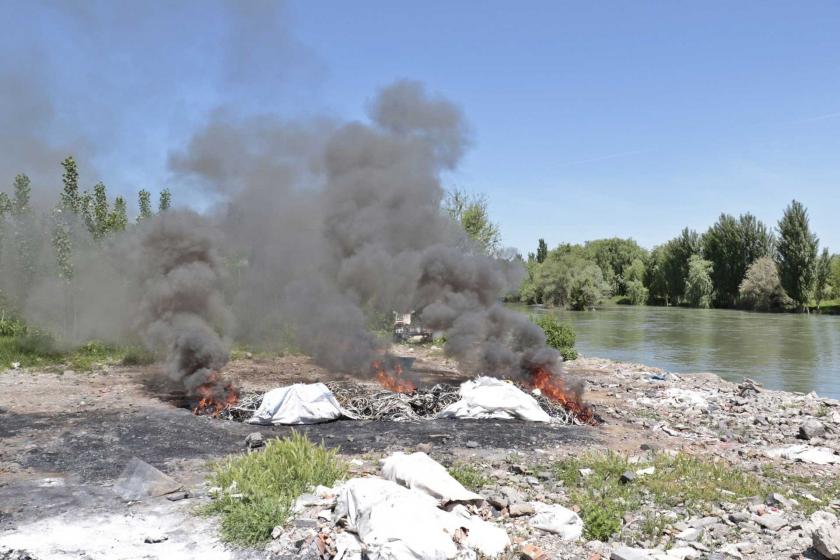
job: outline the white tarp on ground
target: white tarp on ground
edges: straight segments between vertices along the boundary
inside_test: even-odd
[[[422,452],[418,452],[408,455],[400,451],[383,460],[382,473],[383,477],[408,488],[422,492],[443,502],[467,501],[482,500],[482,496],[468,490],[449,474],[445,467],[441,465]]]
[[[348,530],[355,532],[366,547],[369,560],[448,560],[473,556],[472,550],[490,557],[499,556],[511,543],[504,530],[478,518],[470,516],[461,506],[458,512],[448,512],[438,508],[437,500],[425,494],[405,488],[393,482],[377,478],[354,478],[342,485],[334,513],[334,521],[346,518]]]
[[[766,455],[772,458],[777,458],[779,457],[790,460],[822,465],[840,463],[840,455],[835,454],[833,449],[825,447],[816,447],[805,444],[800,444],[787,447],[771,449],[766,452]]]
[[[539,405],[535,399],[512,384],[498,379],[487,377],[479,377],[474,380],[465,382],[460,387],[460,400],[448,406],[438,413],[438,418],[475,419],[491,418],[496,419],[520,419],[537,422],[550,422],[550,417]]]
[[[321,382],[311,384],[297,384],[277,388],[265,393],[259,408],[247,422],[251,424],[271,425],[288,425],[311,424],[326,422],[343,417],[353,418],[351,414],[342,408],[329,388]]]

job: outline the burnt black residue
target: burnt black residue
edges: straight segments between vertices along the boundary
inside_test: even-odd
[[[413,448],[420,443],[430,443],[436,447],[464,447],[468,443],[485,448],[517,449],[526,450],[566,443],[585,442],[594,438],[593,429],[583,427],[548,425],[514,421],[474,420],[435,420],[412,423],[373,421],[339,421],[318,425],[291,427],[257,426],[192,415],[188,410],[174,408],[168,409],[153,408],[143,412],[109,412],[93,411],[52,415],[6,415],[6,429],[12,432],[24,429],[36,444],[13,460],[35,471],[70,474],[79,481],[90,482],[114,480],[131,457],[137,457],[165,471],[169,462],[177,459],[214,458],[242,451],[245,435],[255,431],[261,431],[266,438],[282,437],[297,429],[317,441],[348,454]]]

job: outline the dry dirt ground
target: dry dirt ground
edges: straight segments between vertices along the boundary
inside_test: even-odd
[[[49,533],[57,543],[50,554],[63,558],[172,558],[187,548],[204,558],[242,556],[226,549],[213,538],[212,521],[188,515],[193,498],[174,503],[161,498],[138,504],[125,504],[110,488],[130,459],[137,456],[181,482],[194,498],[202,498],[208,460],[242,451],[245,437],[258,429],[266,437],[282,437],[291,429],[283,427],[258,427],[194,415],[183,406],[180,389],[170,383],[158,366],[143,367],[112,367],[89,373],[51,373],[23,370],[0,372],[0,551],[6,546],[45,550],[32,541],[35,535]],[[345,421],[297,428],[349,456],[398,450],[414,450],[418,444],[432,444],[436,455],[505,456],[519,449],[527,453],[539,448],[568,451],[614,441],[614,428],[598,429],[574,426],[547,426],[516,422],[500,422],[435,420],[416,423]],[[301,355],[266,358],[254,357],[232,361],[225,370],[226,377],[245,390],[266,390],[291,383],[349,379],[323,370]],[[417,357],[411,375],[418,384],[457,383],[465,379],[440,353],[422,347],[396,347],[396,354]],[[154,546],[144,543],[147,535],[165,531],[170,539]],[[183,528],[175,535],[165,529],[174,524]],[[100,538],[91,540],[90,530]]]
[[[266,437],[283,437],[291,428],[254,426],[194,415],[181,405],[183,396],[156,366],[141,368],[114,367],[91,373],[22,371],[0,372],[0,560],[5,548],[28,549],[37,558],[196,558],[209,559],[266,558],[266,552],[233,550],[218,542],[214,520],[191,515],[197,504],[207,501],[205,483],[209,460],[244,451],[244,437],[258,429]],[[762,390],[744,395],[740,387],[709,374],[675,376],[637,364],[621,364],[592,358],[568,363],[565,376],[582,384],[585,398],[605,421],[597,427],[548,425],[519,422],[433,420],[414,423],[343,421],[297,428],[350,458],[365,460],[366,469],[376,469],[376,458],[393,451],[431,450],[428,454],[445,465],[455,462],[477,464],[491,476],[518,464],[546,465],[555,459],[602,448],[637,454],[640,448],[676,450],[725,461],[756,473],[768,465],[801,477],[830,481],[840,475],[840,465],[810,465],[765,457],[769,448],[798,443],[797,432],[803,421],[817,419],[827,425],[827,434],[808,443],[840,449],[840,403],[812,396]],[[321,369],[303,356],[237,359],[229,364],[224,374],[243,390],[266,390],[291,383],[348,379]],[[153,465],[183,485],[191,497],[174,503],[162,498],[127,504],[111,488],[126,464],[135,457]],[[796,528],[803,516],[790,512],[788,526],[779,533],[755,533],[756,548],[742,554],[743,558],[790,558],[807,549],[808,535]],[[416,357],[412,374],[417,384],[458,383],[466,378],[437,349],[401,346],[394,348],[395,355]],[[553,558],[577,558],[583,544],[565,548]],[[610,558],[609,551],[598,553],[597,542],[585,558]],[[534,536],[533,542],[550,549],[552,543]],[[164,534],[168,540],[152,544],[144,542]],[[730,536],[725,536],[713,546],[722,546]]]

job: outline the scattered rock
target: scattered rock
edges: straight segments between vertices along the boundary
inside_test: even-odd
[[[788,525],[789,522],[785,516],[781,514],[766,514],[762,515],[753,515],[752,518],[757,524],[771,531],[775,532]]]
[[[465,447],[468,448],[476,448],[480,447],[478,442],[473,440],[470,440],[466,442]]]
[[[252,432],[246,437],[245,442],[246,448],[251,449],[256,449],[265,446],[265,441],[262,433],[258,432]]]
[[[811,515],[810,522],[812,527],[811,532],[812,540],[814,548],[822,555],[830,560],[840,560],[840,524],[834,514],[823,511],[818,511]]]
[[[168,540],[168,536],[161,534],[154,534],[148,535],[144,538],[144,543],[149,544],[155,544],[167,541]]]
[[[530,504],[526,502],[520,502],[509,505],[508,510],[510,517],[518,517],[522,516],[531,515],[535,513],[535,508]]]
[[[814,438],[822,436],[825,434],[826,430],[825,426],[820,421],[813,419],[809,419],[800,425],[798,436],[799,439],[810,440]]]
[[[637,475],[635,472],[631,471],[626,471],[621,475],[620,479],[619,479],[621,483],[626,484],[632,482],[636,479]]]
[[[179,501],[188,498],[189,496],[188,492],[184,491],[181,491],[172,493],[166,495],[167,500],[175,502],[175,501]]]

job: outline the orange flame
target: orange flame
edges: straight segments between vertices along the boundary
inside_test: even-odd
[[[539,367],[532,371],[533,376],[531,380],[532,387],[540,390],[543,395],[559,403],[565,408],[574,414],[577,419],[584,424],[595,425],[594,411],[587,405],[581,401],[579,396],[573,391],[567,390],[562,379],[543,368]]]
[[[371,368],[376,376],[377,380],[382,386],[391,391],[401,393],[413,393],[416,389],[415,384],[409,380],[401,378],[403,371],[399,363],[394,364],[394,373],[389,373],[386,369],[382,361],[378,360],[374,360],[371,364]]]
[[[193,409],[193,413],[197,415],[209,415],[216,417],[225,409],[238,403],[239,399],[239,393],[232,383],[227,383],[221,389],[219,386],[220,380],[218,375],[215,371],[210,373],[206,382],[196,387],[195,391],[199,399],[197,406]]]

